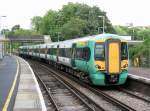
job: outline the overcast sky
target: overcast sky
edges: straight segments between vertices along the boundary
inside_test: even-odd
[[[2,28],[6,27],[9,28],[16,24],[20,24],[22,28],[26,28],[27,29],[31,27],[30,22],[31,24],[31,18],[34,16],[42,16],[50,9],[56,10],[61,9],[63,5],[68,3],[69,2],[76,2],[83,3],[87,4],[91,6],[95,5],[99,7],[100,7],[100,9],[108,13],[107,14],[107,15],[113,25],[125,25],[132,22],[135,26],[142,26],[142,25],[146,26],[150,26],[150,0],[0,0],[0,16],[4,16],[2,15],[8,16],[4,18],[1,18],[0,22],[2,26]]]

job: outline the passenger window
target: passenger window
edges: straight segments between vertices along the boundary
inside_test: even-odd
[[[86,47],[87,48],[77,48],[76,51],[75,57],[78,59],[88,61],[90,57],[90,49]]]

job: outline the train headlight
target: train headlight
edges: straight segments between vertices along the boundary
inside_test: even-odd
[[[95,65],[95,66],[98,70],[103,71],[105,70],[104,67],[103,67],[99,65]]]
[[[96,65],[96,68],[101,69],[101,66],[100,65]]]
[[[128,64],[126,64],[122,66],[124,67],[122,68],[127,68],[128,66]]]

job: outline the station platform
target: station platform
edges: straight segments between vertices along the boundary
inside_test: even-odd
[[[19,57],[15,56],[6,56],[0,63],[0,111],[46,111],[46,108],[42,94],[35,76],[30,66],[26,61]]]
[[[13,102],[13,101],[10,100],[8,96],[9,95],[11,94],[9,93],[12,87],[13,82],[16,74],[17,74],[17,71],[18,67],[17,62],[15,58],[16,57],[5,56],[7,57],[2,58],[4,59],[0,61],[0,111],[3,111],[1,110],[6,109],[6,106],[8,107],[7,108],[12,109],[13,105],[12,106]],[[11,99],[14,100],[14,96],[13,95]],[[9,107],[7,104],[7,101],[9,101]]]
[[[129,77],[131,78],[140,80],[149,84],[150,84],[150,68],[143,68],[139,67],[141,68],[137,67],[130,67],[129,70]]]

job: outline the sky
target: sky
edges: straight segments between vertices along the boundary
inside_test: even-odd
[[[130,23],[133,23],[134,26],[150,26],[150,12],[149,14],[150,8],[150,0],[0,0],[0,16],[7,16],[5,17],[0,17],[0,24],[1,28],[9,28],[9,29],[13,26],[17,24],[20,24],[22,28],[28,29],[31,28],[31,18],[35,16],[44,16],[45,13],[50,9],[57,10],[61,9],[63,5],[65,5],[69,2],[71,2],[76,3],[76,2],[80,3],[84,3],[89,5],[92,6],[96,5],[97,6],[102,10],[106,12],[109,19],[113,25],[126,25]]]

